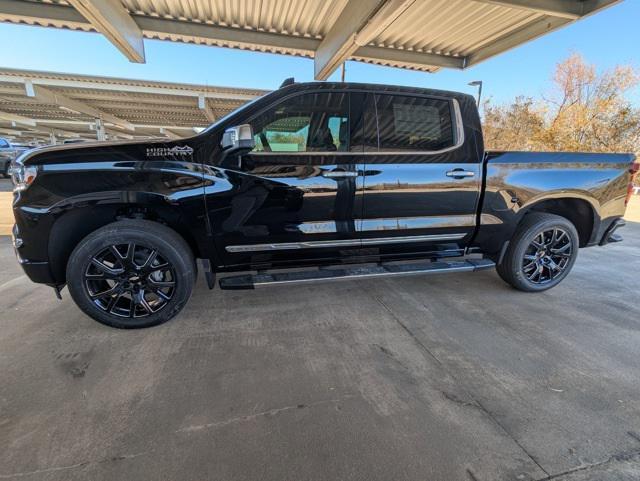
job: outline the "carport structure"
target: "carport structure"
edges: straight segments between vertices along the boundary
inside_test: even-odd
[[[346,59],[430,72],[443,68],[464,69],[614,4],[621,0],[280,0],[166,0],[159,2],[148,0],[50,0],[44,1],[0,0],[0,21],[103,33],[132,62],[145,62],[144,38],[193,43],[309,57],[314,59],[314,77],[320,80],[327,79]]]
[[[267,92],[260,90],[171,83],[43,72],[0,68],[0,136],[31,144],[50,143],[67,139],[131,139],[153,137],[177,138],[189,136],[256,97]]]

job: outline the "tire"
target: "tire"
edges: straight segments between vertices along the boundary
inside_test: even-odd
[[[554,214],[533,212],[527,215],[518,227],[508,247],[501,263],[497,265],[496,269],[501,278],[516,289],[527,292],[539,292],[552,288],[561,282],[568,274],[572,268],[577,257],[579,245],[579,238],[576,228],[568,219]]]
[[[10,163],[8,160],[2,170],[2,174],[1,172],[3,178],[8,178],[10,177],[9,173]]]
[[[73,251],[67,263],[67,283],[71,297],[82,311],[98,322],[116,328],[143,328],[161,324],[173,318],[185,305],[191,294],[196,275],[194,257],[188,244],[174,231],[159,223],[143,220],[121,220],[105,226],[93,232],[83,239]]]

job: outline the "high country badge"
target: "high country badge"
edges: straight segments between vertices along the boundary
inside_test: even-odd
[[[146,157],[159,157],[192,156],[194,149],[189,146],[175,146],[170,148],[168,147],[148,147],[146,150]]]

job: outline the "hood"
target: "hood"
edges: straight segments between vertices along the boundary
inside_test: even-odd
[[[179,140],[152,139],[141,141],[125,141],[87,142],[64,145],[40,147],[26,152],[17,160],[25,165],[43,165],[59,163],[74,163],[128,161],[180,160],[185,161],[192,161],[194,155],[202,144],[198,136]]]

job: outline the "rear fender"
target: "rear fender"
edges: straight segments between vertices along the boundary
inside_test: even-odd
[[[490,153],[487,160],[484,194],[479,228],[473,245],[490,254],[496,254],[513,235],[517,227],[527,213],[536,210],[540,210],[568,217],[574,222],[582,223],[581,246],[596,244],[602,230],[616,218],[624,215],[624,196],[626,189],[628,173],[628,156],[623,154],[541,153],[527,152]],[[589,206],[580,209],[588,218],[586,223],[581,216],[579,220],[567,206],[572,204],[578,206]],[[490,224],[481,223],[483,218],[492,219]],[[589,225],[589,232],[585,233],[584,223]]]
[[[500,252],[506,242],[512,238],[518,226],[529,212],[548,212],[563,216],[574,223],[580,235],[580,246],[592,245],[596,240],[601,224],[601,208],[597,200],[580,191],[556,191],[533,196],[520,205],[516,203],[509,209],[492,212],[491,217],[494,221],[490,224],[484,224],[480,226],[474,245],[479,247],[482,251],[492,254]],[[482,218],[487,217],[484,211]]]

